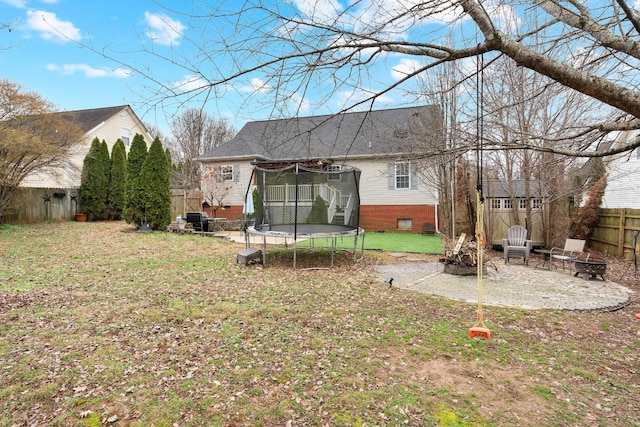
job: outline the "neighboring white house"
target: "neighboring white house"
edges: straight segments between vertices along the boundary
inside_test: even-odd
[[[331,171],[346,165],[360,169],[360,226],[367,230],[403,230],[421,232],[424,223],[437,224],[437,191],[432,184],[419,178],[417,154],[424,151],[426,147],[443,146],[443,123],[441,113],[437,105],[405,108],[251,122],[246,124],[232,140],[196,158],[203,166],[201,187],[206,202],[213,207],[224,206],[224,214],[219,211],[215,215],[236,219],[241,217],[246,192],[249,187],[254,163],[264,167],[303,163]]]
[[[83,161],[91,146],[92,141],[97,138],[101,141],[105,141],[111,154],[113,146],[118,139],[122,139],[128,152],[131,141],[136,134],[142,134],[148,146],[152,143],[152,138],[144,125],[129,105],[125,105],[82,110],[58,112],[53,114],[59,115],[64,119],[76,123],[84,133],[82,140],[75,152],[70,156],[65,167],[60,169],[32,174],[23,180],[21,187],[57,189],[76,189],[80,187]]]
[[[640,148],[636,148],[635,150],[609,157],[605,159],[607,174],[608,172],[607,184],[602,201],[601,207],[606,208],[617,208],[640,209]],[[640,131],[622,131],[614,143],[615,146],[628,143],[640,137]]]

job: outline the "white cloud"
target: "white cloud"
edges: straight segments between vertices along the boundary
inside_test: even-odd
[[[253,93],[262,93],[267,92],[272,88],[269,84],[263,80],[259,78],[251,78],[249,86],[245,86],[240,89],[242,92]]]
[[[2,2],[11,6],[19,8],[26,8],[27,6],[27,1],[29,0],[2,0]]]
[[[145,12],[145,20],[149,28],[146,35],[153,41],[162,45],[169,46],[178,44],[186,28],[181,22],[172,19],[166,15],[155,14],[149,12]]]
[[[90,66],[86,64],[65,64],[61,66],[54,64],[47,64],[46,69],[50,71],[60,72],[64,75],[72,75],[77,72],[82,73],[87,77],[92,78],[115,77],[116,78],[126,78],[131,75],[131,71],[120,68],[112,69],[106,67],[96,68]]]
[[[48,40],[53,40],[62,42],[73,41],[80,41],[82,37],[79,29],[74,26],[72,22],[60,20],[54,13],[38,10],[29,10],[27,13],[27,28],[33,30],[40,32],[41,37]]]
[[[173,87],[180,90],[184,92],[189,92],[197,90],[202,89],[209,85],[205,80],[194,75],[186,75],[183,80],[174,82]]]
[[[342,10],[341,4],[335,0],[318,0],[314,1],[304,0],[292,0],[299,11],[308,17],[311,21],[319,23],[332,23]]]
[[[406,77],[410,74],[421,68],[420,62],[412,59],[403,58],[397,65],[392,68],[391,73],[392,77],[396,80],[400,80]]]

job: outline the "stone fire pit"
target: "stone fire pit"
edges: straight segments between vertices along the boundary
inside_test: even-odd
[[[602,279],[602,280],[606,280],[604,276],[608,262],[602,258],[592,257],[588,254],[586,255],[577,257],[573,262],[576,271],[575,276],[579,276],[577,275],[582,273],[583,279],[587,280],[591,278],[595,278],[599,275]]]

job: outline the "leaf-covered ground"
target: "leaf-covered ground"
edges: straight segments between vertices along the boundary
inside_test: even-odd
[[[237,264],[234,257],[245,246],[215,238],[162,233],[137,233],[122,222],[88,223],[69,222],[12,228],[0,234],[0,426],[99,426],[173,426],[426,426],[449,425],[472,426],[640,426],[640,322],[632,315],[640,310],[637,293],[627,307],[611,312],[532,311],[492,308],[486,320],[492,334],[491,341],[471,340],[468,334],[476,309],[475,305],[391,288],[374,274],[375,263],[399,262],[383,253],[369,252],[358,264],[340,254],[331,270],[293,270],[290,249],[270,250],[266,266]],[[327,266],[328,252],[310,249],[298,252],[298,267]],[[623,281],[638,291],[632,270]],[[622,274],[629,264],[621,261],[611,267]]]

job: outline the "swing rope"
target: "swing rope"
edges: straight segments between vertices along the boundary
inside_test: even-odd
[[[483,172],[483,149],[482,145],[483,141],[483,93],[484,79],[483,75],[484,65],[483,57],[478,48],[477,62],[476,83],[477,112],[476,123],[477,138],[476,143],[477,184],[476,189],[476,231],[475,235],[477,244],[477,268],[478,290],[478,301],[477,318],[473,327],[469,331],[470,338],[478,337],[483,337],[488,340],[490,339],[490,330],[486,327],[483,319],[482,302],[483,257],[484,246],[485,242],[484,229],[484,201],[482,184]]]

